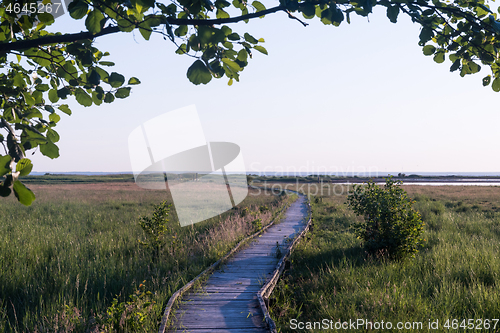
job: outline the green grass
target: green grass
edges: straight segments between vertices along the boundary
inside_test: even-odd
[[[500,189],[452,187],[445,189],[429,189],[419,186],[406,189],[418,200],[415,206],[421,213],[426,224],[424,237],[427,241],[415,258],[404,262],[395,262],[374,259],[367,256],[359,241],[349,227],[359,219],[345,206],[345,196],[330,196],[312,197],[312,204],[314,225],[313,230],[298,246],[292,256],[290,269],[286,271],[271,299],[271,312],[281,332],[291,332],[290,320],[295,319],[304,322],[313,322],[325,319],[343,322],[360,318],[374,322],[389,321],[395,326],[397,322],[423,322],[423,331],[437,331],[428,329],[428,320],[439,320],[441,332],[447,319],[459,319],[459,324],[464,319],[500,319],[500,215],[495,208],[500,198],[491,194],[496,194]],[[306,331],[323,331],[317,327]],[[500,322],[495,330],[500,331]],[[363,328],[356,331],[367,331]]]
[[[152,214],[153,206],[164,200],[170,200],[166,191],[141,190],[132,183],[102,183],[104,184],[30,185],[38,197],[31,207],[24,207],[12,197],[0,200],[0,332],[82,332],[97,328],[96,324],[105,319],[106,312],[115,297],[119,302],[126,301],[142,281],[146,280],[145,288],[153,293],[152,300],[156,302],[149,311],[146,319],[142,324],[144,332],[156,331],[165,305],[172,293],[222,256],[247,234],[255,233],[254,220],[261,219],[263,225],[269,223],[278,206],[283,204],[279,197],[270,192],[253,192],[235,209],[220,216],[182,229],[176,219],[175,211],[171,211],[169,225],[176,235],[175,243],[168,244],[161,251],[159,259],[153,262],[152,254],[140,246],[138,240],[146,238],[138,223],[139,216]],[[261,212],[259,207],[270,206],[270,211]]]

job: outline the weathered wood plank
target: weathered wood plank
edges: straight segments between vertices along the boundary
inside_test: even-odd
[[[182,302],[197,301],[207,302],[220,301],[246,301],[257,300],[257,296],[252,293],[236,293],[211,293],[210,296],[199,296],[193,295],[184,297]]]
[[[186,333],[190,332],[195,333],[215,333],[213,332],[222,333],[261,333],[266,332],[268,331],[264,328],[234,328],[230,329],[210,328],[200,328],[202,329],[177,330],[173,330],[169,332],[176,333]]]
[[[219,307],[231,304],[231,306],[235,308],[246,307],[258,307],[259,305],[257,298],[253,299],[220,299],[216,300],[210,299],[202,299],[204,300],[197,299],[193,299],[185,301],[181,304],[181,307],[186,304],[195,305],[217,306]]]

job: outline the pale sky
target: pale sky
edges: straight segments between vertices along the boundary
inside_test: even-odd
[[[325,26],[317,20],[306,20],[311,25],[306,28],[283,13],[272,14],[263,19],[232,25],[233,30],[242,33],[247,31],[257,38],[264,37],[269,56],[255,52],[239,81],[228,87],[227,79],[213,80],[207,85],[196,86],[187,81],[186,70],[195,59],[174,54],[175,45],[154,34],[148,43],[138,34],[124,33],[98,38],[95,46],[112,54],[107,60],[117,63],[111,70],[139,78],[143,84],[133,87],[130,97],[110,104],[85,108],[71,101],[73,116],[63,115],[56,129],[60,135],[60,157],[52,161],[38,152],[32,157],[35,172],[99,171],[118,172],[131,170],[128,149],[128,137],[132,130],[151,118],[192,104],[196,105],[207,140],[232,142],[240,145],[248,174],[263,171],[325,171],[341,174],[347,172],[500,172],[500,125],[499,94],[481,84],[481,78],[491,73],[486,66],[478,74],[462,78],[456,72],[449,73],[450,61],[440,64],[423,55],[418,43],[419,27],[403,15],[397,24],[391,24],[380,7],[368,18],[352,17],[350,25],[345,22],[339,27]],[[54,28],[69,32],[80,32],[82,22],[76,22],[67,15],[57,19]]]

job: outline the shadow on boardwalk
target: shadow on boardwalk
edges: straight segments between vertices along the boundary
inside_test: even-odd
[[[255,239],[244,249],[238,252],[210,277],[201,290],[194,291],[183,296],[181,306],[175,311],[173,323],[168,332],[191,332],[195,333],[210,332],[232,332],[236,333],[257,332],[268,332],[257,298],[257,293],[272,274],[278,262],[277,242],[280,246],[280,252],[284,253],[294,237],[303,230],[307,222],[307,210],[305,197],[301,196],[288,209],[282,222],[269,228],[265,233]]]

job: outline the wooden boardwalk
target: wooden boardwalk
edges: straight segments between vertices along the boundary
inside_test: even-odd
[[[257,299],[257,293],[274,271],[278,262],[277,249],[277,241],[280,246],[280,251],[284,254],[292,238],[303,230],[307,222],[308,212],[304,195],[289,207],[283,220],[278,224],[271,227],[242,250],[235,254],[218,270],[211,275],[201,291],[194,291],[184,295],[180,306],[173,315],[172,325],[168,332],[191,332],[195,333],[216,332],[245,333],[250,332],[268,332],[262,312]]]

